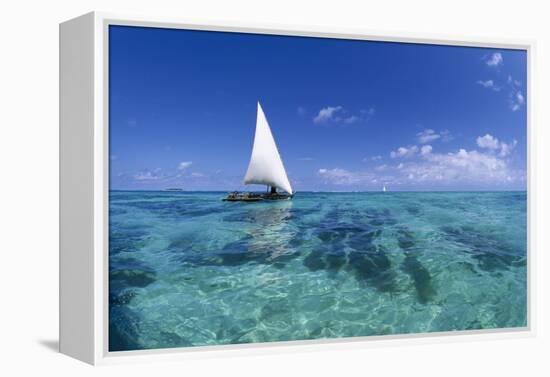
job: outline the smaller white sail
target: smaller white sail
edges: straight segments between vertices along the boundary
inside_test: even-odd
[[[263,184],[279,188],[292,195],[292,189],[268,123],[260,103],[258,101],[257,110],[257,119],[254,142],[250,162],[244,180],[244,184]]]
[[[386,192],[387,190],[385,184],[383,187],[383,192]]]

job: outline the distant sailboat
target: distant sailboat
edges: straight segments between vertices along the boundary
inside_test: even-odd
[[[254,201],[265,200],[288,199],[293,198],[293,191],[269,125],[262,108],[258,101],[257,108],[257,118],[254,142],[251,156],[247,171],[244,178],[244,184],[262,184],[268,186],[268,193],[246,193],[232,192],[223,200],[230,201]],[[277,189],[283,190],[284,193],[277,192]]]
[[[382,191],[385,192],[387,191],[386,187],[384,184]]]

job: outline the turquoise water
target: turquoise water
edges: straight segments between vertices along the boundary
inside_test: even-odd
[[[526,237],[526,192],[446,193],[298,193],[293,200],[261,203],[222,202],[223,193],[151,192],[112,191],[110,195],[110,351],[396,334],[457,330],[526,327]]]

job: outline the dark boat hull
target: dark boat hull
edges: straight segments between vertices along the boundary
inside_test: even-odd
[[[276,194],[270,193],[230,193],[227,197],[223,199],[223,201],[238,202],[236,201],[249,202],[267,201],[280,200],[287,200],[292,199],[294,195],[275,193]]]

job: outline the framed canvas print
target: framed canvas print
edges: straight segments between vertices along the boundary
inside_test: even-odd
[[[336,346],[345,342],[392,341],[414,337],[501,333],[525,335],[531,332],[530,289],[532,254],[528,240],[531,192],[529,187],[531,54],[532,44],[524,42],[417,38],[351,31],[263,29],[237,25],[202,25],[92,13],[60,24],[61,211],[60,290],[60,351],[90,363],[170,354],[180,357],[191,351],[222,352],[286,346]]]

